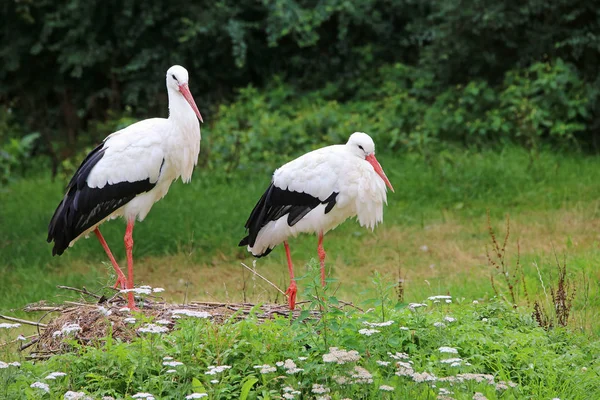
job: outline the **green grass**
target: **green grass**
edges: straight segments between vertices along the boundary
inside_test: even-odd
[[[493,226],[501,237],[506,213],[511,215],[511,235],[508,247],[508,260],[515,263],[517,239],[520,244],[522,264],[533,296],[541,292],[536,262],[547,287],[555,269],[554,252],[562,259],[564,254],[572,278],[581,283],[581,276],[587,276],[590,284],[587,294],[579,287],[574,308],[578,316],[577,324],[596,333],[600,333],[600,324],[594,322],[600,311],[597,280],[599,207],[597,185],[600,180],[600,159],[579,154],[560,154],[541,152],[532,163],[527,152],[519,148],[508,147],[501,151],[447,150],[432,157],[429,162],[407,154],[379,154],[380,160],[397,193],[389,193],[383,224],[372,233],[350,220],[325,237],[329,274],[339,279],[338,296],[350,301],[358,301],[372,271],[380,271],[392,281],[400,274],[404,279],[406,301],[419,301],[430,295],[445,293],[469,299],[489,298],[492,294],[485,252],[489,241],[486,212],[489,208]],[[240,173],[229,179],[217,171],[197,170],[190,185],[175,183],[166,197],[157,203],[145,221],[137,224],[135,232],[136,282],[165,286],[173,302],[188,299],[270,301],[282,299],[264,283],[250,280],[249,273],[241,268],[240,261],[250,265],[252,258],[237,244],[244,234],[243,223],[269,181],[271,167],[260,166],[254,173]],[[52,182],[48,176],[37,176],[14,183],[0,193],[0,293],[0,310],[4,312],[41,299],[60,300],[65,295],[54,286],[63,284],[97,289],[113,281],[105,254],[95,239],[81,240],[61,257],[51,257],[51,248],[45,241],[47,224],[61,196],[65,182]],[[268,258],[258,260],[257,270],[285,289],[288,279],[283,250],[278,247]],[[316,255],[316,237],[304,236],[290,241],[295,264],[301,275],[307,262]],[[125,260],[122,240],[124,221],[118,220],[103,225],[102,230],[118,260]]]
[[[397,191],[389,194],[383,225],[371,233],[350,220],[326,236],[328,274],[333,278],[324,299],[302,307],[326,311],[321,321],[278,319],[259,325],[254,318],[222,325],[203,320],[181,320],[169,335],[142,334],[130,344],[107,337],[88,347],[66,340],[74,352],[36,363],[27,362],[10,346],[1,345],[27,329],[0,329],[0,361],[18,360],[22,367],[0,368],[0,398],[39,398],[62,399],[67,390],[82,391],[98,399],[105,395],[128,399],[137,392],[150,392],[158,399],[180,399],[193,392],[206,393],[212,398],[280,398],[288,386],[311,399],[313,384],[324,384],[333,399],[349,398],[432,399],[447,387],[454,399],[471,399],[477,391],[489,399],[554,398],[583,399],[600,397],[600,340],[598,276],[600,218],[597,185],[600,180],[600,159],[576,154],[540,153],[533,162],[523,149],[508,147],[501,151],[446,150],[427,161],[406,154],[381,154],[377,155]],[[167,300],[284,301],[274,289],[239,266],[241,261],[251,266],[252,258],[236,244],[244,234],[243,222],[269,181],[269,167],[260,166],[260,171],[228,178],[216,171],[197,170],[190,186],[177,182],[135,231],[136,282],[165,287]],[[0,192],[0,313],[22,315],[17,308],[38,300],[60,301],[73,296],[55,287],[60,284],[100,290],[115,279],[97,240],[82,240],[60,257],[53,257],[46,241],[46,225],[62,195],[63,182],[52,182],[44,175],[18,181]],[[499,273],[487,264],[486,249],[492,249],[486,213],[500,242],[504,239],[506,213],[511,219],[506,260],[510,274],[515,270],[518,242],[529,300],[518,287],[519,307],[516,311],[496,297],[489,280],[492,272],[502,295],[510,294]],[[536,299],[551,308],[550,287],[556,287],[557,259],[566,261],[568,277],[576,289],[569,329],[542,330],[531,317],[531,302]],[[315,280],[316,238],[306,235],[290,241],[299,279],[299,300],[313,299],[319,286]],[[466,373],[493,374],[495,383],[512,381],[517,386],[498,391],[494,385],[470,380],[450,386],[446,381],[422,382],[410,374],[403,376],[388,352],[406,352],[415,373],[426,372],[440,378]],[[288,280],[283,251],[279,247],[268,257],[257,262],[256,269],[285,290]],[[118,260],[124,260],[123,221],[110,221],[102,229]],[[343,365],[324,363],[323,358],[331,346],[359,352],[360,360]],[[332,376],[346,376],[357,365],[370,372],[372,383],[339,385]],[[281,362],[291,358],[303,371],[288,375],[283,368],[263,374],[253,366]],[[359,334],[365,321],[378,322],[395,321],[370,337]],[[162,359],[167,355],[184,364],[168,375]],[[354,302],[370,312],[336,308],[337,299]],[[432,303],[427,296],[451,294],[454,303]],[[207,375],[208,365],[229,365],[233,367],[215,375]],[[49,395],[29,386],[38,380],[50,384]],[[461,358],[461,366],[451,367],[440,360],[453,356]],[[54,381],[43,378],[55,370],[68,374]],[[411,311],[406,304],[424,301],[429,306]],[[441,346],[455,347],[458,355],[439,353]],[[403,300],[392,287],[402,277]],[[134,330],[148,322],[139,315]],[[381,392],[380,385],[393,386],[394,392]],[[376,361],[391,361],[386,367]],[[445,321],[445,327],[433,325]]]

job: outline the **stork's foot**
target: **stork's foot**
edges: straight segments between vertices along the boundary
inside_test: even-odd
[[[286,291],[286,295],[288,296],[288,303],[289,301],[290,310],[294,310],[295,308],[296,299],[297,291],[297,287],[296,282],[292,280],[290,284],[290,285]]]
[[[122,275],[118,275],[117,279],[113,287],[116,289],[119,288],[122,290],[127,288],[127,278],[124,276],[126,275],[120,274]]]
[[[129,292],[128,294],[127,292],[128,298],[128,308],[132,311],[140,311],[140,310],[135,304],[134,298],[134,294],[133,292]]]

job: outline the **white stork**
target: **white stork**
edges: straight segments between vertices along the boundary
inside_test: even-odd
[[[169,103],[169,117],[147,119],[133,124],[110,135],[85,158],[67,186],[65,195],[55,211],[48,228],[48,242],[54,241],[52,255],[60,255],[77,240],[94,232],[109,258],[117,275],[115,287],[119,286],[123,289],[133,289],[133,240],[132,236],[135,220],[143,221],[155,202],[165,196],[172,182],[181,176],[184,183],[189,182],[198,158],[201,137],[199,120],[203,121],[188,86],[188,71],[181,66],[175,65],[167,70],[166,81]],[[124,238],[127,256],[128,278],[122,272],[98,228],[103,222],[121,216],[128,222]],[[128,307],[136,309],[132,291],[128,295]]]
[[[289,247],[287,239],[300,233],[318,233],[318,252],[321,269],[321,284],[325,286],[325,252],[323,246],[323,235],[328,231],[335,228],[349,217],[356,216],[361,226],[373,229],[375,225],[383,220],[383,204],[387,203],[386,186],[393,191],[392,186],[375,156],[375,144],[369,135],[361,132],[354,132],[345,145],[332,145],[308,153],[284,165],[275,171],[270,185],[253,209],[245,225],[248,234],[238,245],[245,246],[256,258],[268,255],[277,244],[284,243],[290,276],[290,285],[286,292],[288,296],[290,309],[294,309],[297,290]]]

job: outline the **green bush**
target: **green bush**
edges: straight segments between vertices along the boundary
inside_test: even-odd
[[[400,150],[424,154],[447,142],[478,146],[515,141],[534,147],[544,139],[560,145],[570,145],[584,129],[590,119],[591,97],[586,94],[586,85],[573,68],[559,60],[554,63],[537,63],[528,68],[507,72],[503,83],[494,87],[480,80],[453,87],[440,93],[435,93],[433,77],[415,68],[400,64],[384,66],[360,87],[355,100],[340,102],[331,98],[331,87],[309,92],[301,92],[277,79],[263,92],[251,86],[241,90],[235,102],[220,106],[215,124],[209,129],[210,166],[224,166],[228,172],[255,163],[281,161],[323,145],[341,143],[354,131],[364,131],[372,135],[379,149]]]

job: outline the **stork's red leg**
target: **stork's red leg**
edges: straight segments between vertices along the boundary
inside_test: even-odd
[[[297,287],[294,276],[293,267],[289,246],[287,242],[288,241],[284,241],[284,245],[286,252],[287,259],[289,272],[290,276],[290,285],[286,291],[286,295],[288,295],[288,299],[290,308],[292,311],[295,307],[296,297],[297,291]]]
[[[134,242],[132,237],[134,225],[135,220],[132,219],[128,221],[125,235],[124,240],[126,251],[127,256],[128,274],[128,289],[134,289],[133,278],[133,260],[132,251]],[[129,291],[128,294],[128,307],[132,310],[136,310],[137,308],[135,305],[133,292]]]
[[[321,283],[324,288],[325,286],[325,261],[326,253],[323,247],[323,233],[322,230],[319,234],[318,245],[318,253],[320,261],[321,273]]]
[[[126,289],[127,280],[124,274],[118,265],[114,257],[101,233],[97,227],[96,227],[94,231],[95,234],[105,251],[110,260],[117,275],[117,280],[114,286],[116,289],[119,285],[122,289]]]

